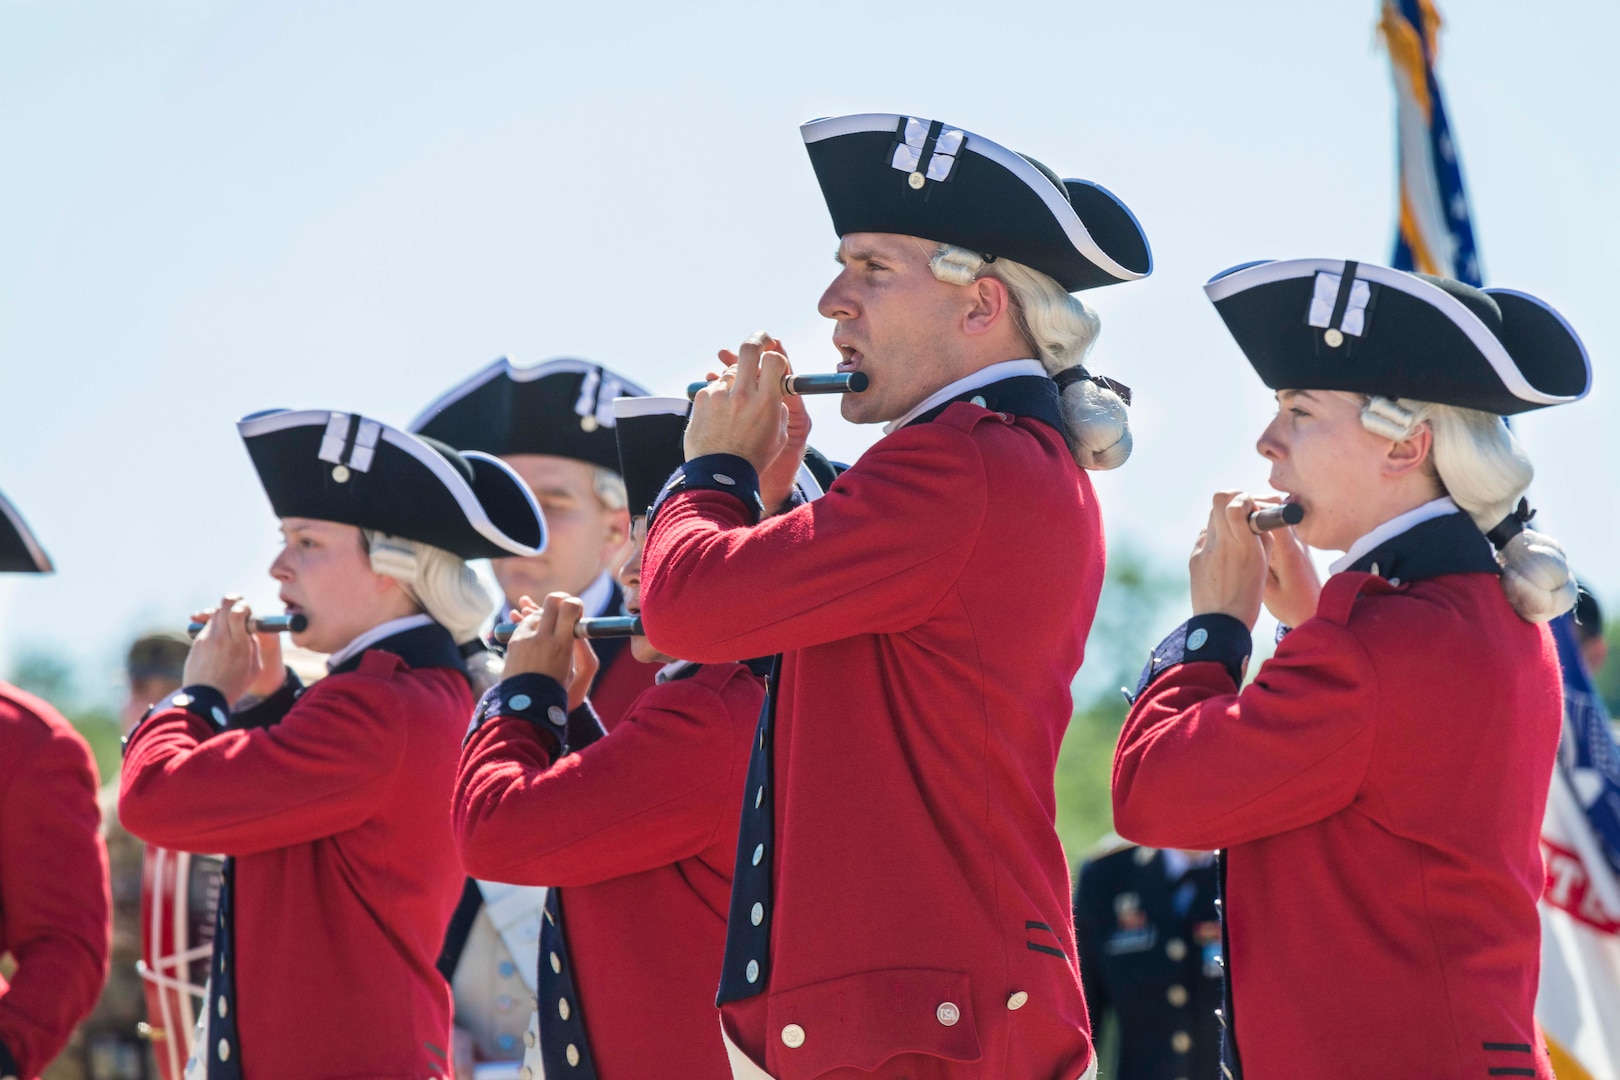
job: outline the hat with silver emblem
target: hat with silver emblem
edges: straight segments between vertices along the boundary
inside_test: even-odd
[[[1339,259],[1300,259],[1243,264],[1213,277],[1204,290],[1265,385],[1274,389],[1337,390],[1436,403],[1507,415],[1581,399],[1591,387],[1591,366],[1579,337],[1557,311],[1536,297],[1508,289],[1479,289],[1454,280]]]
[[[54,571],[53,564],[17,510],[4,496],[0,493],[0,572],[49,573]]]
[[[1038,162],[973,133],[937,120],[878,113],[823,118],[803,124],[801,131],[838,236],[866,232],[911,235],[968,249],[988,258],[1007,258],[1049,275],[1069,293],[1142,278],[1152,271],[1152,258],[1147,239],[1129,208],[1108,190],[1089,180],[1062,179]]]
[[[456,450],[434,439],[419,437],[357,414],[324,410],[270,410],[245,417],[237,426],[277,516],[309,518],[348,524],[440,548],[466,559],[536,555],[546,547],[546,524],[532,493],[510,466],[487,453]]]
[[[523,368],[502,357],[443,395],[410,423],[409,430],[461,448],[503,456],[522,454],[550,455],[578,460],[616,472],[619,468],[613,405],[614,398],[646,396],[648,391],[626,378],[596,364],[577,359],[558,359]]]

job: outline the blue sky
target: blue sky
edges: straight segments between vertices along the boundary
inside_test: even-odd
[[[943,118],[1111,188],[1138,212],[1157,256],[1152,278],[1087,294],[1105,324],[1092,366],[1135,387],[1136,456],[1099,480],[1111,541],[1180,564],[1217,487],[1264,485],[1265,469],[1251,447],[1272,406],[1199,290],[1213,272],[1251,258],[1332,255],[1387,262],[1394,214],[1392,97],[1371,3],[872,3],[662,5],[0,1],[0,488],[20,507],[60,566],[53,578],[0,578],[0,659],[31,648],[58,651],[110,683],[124,641],[232,588],[268,603],[276,526],[232,425],[241,414],[272,406],[342,407],[401,424],[453,382],[496,357],[588,356],[668,393],[699,375],[715,351],[762,327],[782,337],[802,369],[832,365],[828,324],[814,312],[836,245],[796,129],[806,118],[862,110]],[[1449,2],[1440,68],[1471,194],[1487,282],[1533,292],[1556,304],[1587,340],[1597,385],[1587,402],[1527,418],[1519,427],[1540,472],[1533,497],[1585,576],[1620,610],[1616,483],[1620,433],[1612,291],[1620,277],[1620,141],[1613,137],[1620,96],[1611,43],[1620,38],[1620,7],[1608,2]],[[852,458],[877,436],[820,408],[816,443]]]

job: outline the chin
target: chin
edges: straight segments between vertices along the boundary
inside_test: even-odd
[[[646,637],[634,636],[630,640],[630,648],[633,656],[638,662],[663,664],[671,662],[673,658],[659,652],[654,648]]]

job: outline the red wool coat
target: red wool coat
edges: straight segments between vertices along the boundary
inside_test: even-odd
[[[7,684],[0,683],[0,955],[9,952],[18,964],[10,986],[0,977],[0,1075],[36,1076],[64,1046],[74,1026],[92,1010],[106,978],[111,935],[108,861],[99,829],[98,776],[88,745],[48,703]]]
[[[1538,900],[1545,880],[1538,839],[1561,723],[1560,672],[1549,632],[1517,618],[1493,573],[1451,573],[1397,585],[1366,573],[1344,572],[1328,580],[1316,616],[1289,633],[1242,692],[1221,663],[1189,662],[1167,667],[1136,699],[1118,745],[1113,787],[1116,828],[1143,844],[1224,850],[1230,1018],[1244,1080],[1359,1080],[1366,1077],[1483,1080],[1489,1076],[1552,1076],[1532,1022],[1539,963]]]
[[[693,658],[784,653],[774,720],[768,974],[764,993],[726,1003],[721,1014],[732,1041],[780,1080],[864,1075],[1075,1080],[1093,1056],[1070,915],[1068,866],[1055,831],[1054,768],[1105,566],[1096,496],[1055,428],[1015,408],[1014,379],[975,391],[990,407],[959,400],[881,439],[817,501],[750,527],[749,505],[721,484],[674,493],[655,513],[645,552],[644,621],[659,648]]]
[[[637,661],[629,648],[628,639],[609,639],[595,643],[597,651],[601,656],[601,669],[591,689],[591,702],[603,724],[611,731],[623,717],[642,693],[654,685],[660,665]],[[614,647],[610,655],[608,645]]]
[[[233,855],[235,1009],[243,1074],[251,1080],[273,1077],[412,1078],[447,1075],[452,995],[433,965],[463,883],[447,812],[457,751],[474,700],[465,676],[449,666],[409,667],[385,642],[314,685],[273,726],[219,732],[192,711],[162,705],[131,734],[124,763],[120,815],[129,831],[164,848]]]
[[[605,737],[559,759],[556,740],[530,720],[496,707],[464,746],[456,784],[455,819],[458,843],[467,872],[480,879],[561,887],[572,973],[597,1074],[603,1080],[666,1076],[695,1080],[730,1078],[713,1004],[734,861],[742,780],[764,693],[764,681],[740,663],[701,666],[692,675],[647,689]]]

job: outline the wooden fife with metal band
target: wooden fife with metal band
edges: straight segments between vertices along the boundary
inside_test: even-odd
[[[640,616],[620,616],[582,619],[575,624],[574,637],[591,639],[645,636]],[[520,623],[501,622],[494,627],[493,638],[497,643],[507,644]]]
[[[308,620],[304,614],[284,614],[258,617],[253,617],[248,620],[247,629],[253,633],[298,633],[307,628]],[[197,637],[207,624],[204,622],[190,622],[187,629],[188,635],[193,638]]]
[[[783,393],[792,396],[827,394],[858,393],[864,392],[870,384],[869,376],[862,371],[825,374],[791,374],[783,377]],[[710,385],[710,381],[689,383],[687,394],[689,399],[695,398],[698,392]]]

